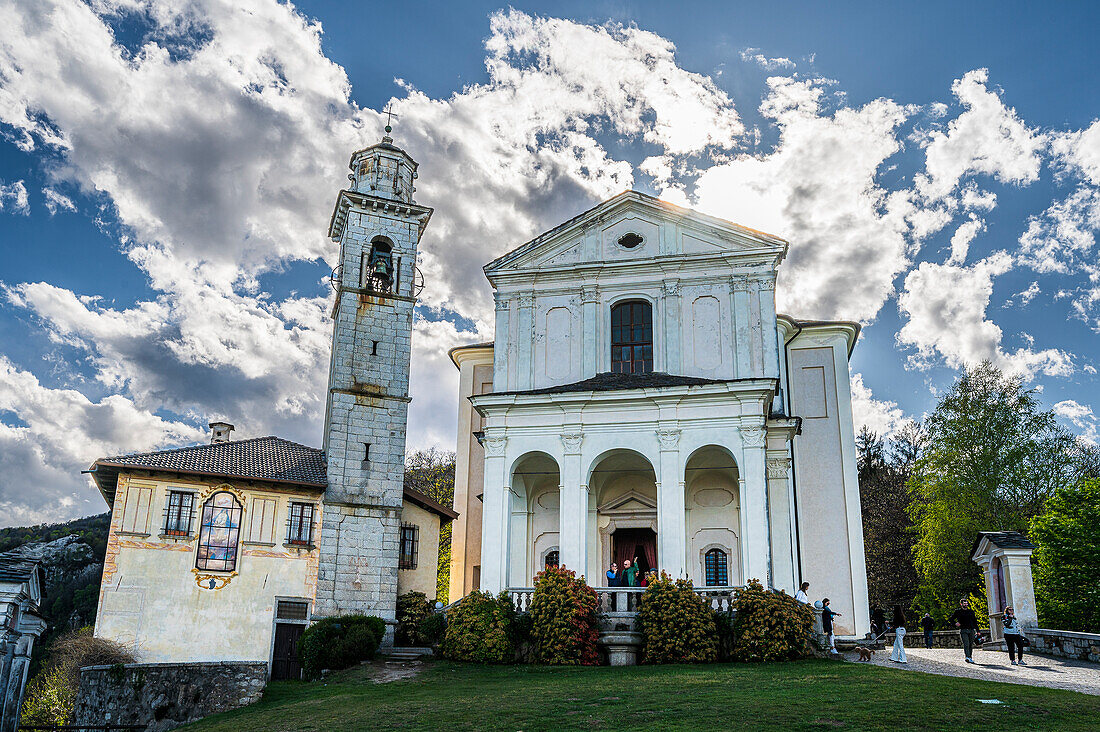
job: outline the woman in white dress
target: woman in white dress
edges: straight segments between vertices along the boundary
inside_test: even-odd
[[[895,639],[892,651],[890,657],[892,661],[900,663],[907,663],[904,645],[904,639],[906,631],[905,626],[905,618],[904,613],[900,605],[895,605],[892,624],[895,631]]]

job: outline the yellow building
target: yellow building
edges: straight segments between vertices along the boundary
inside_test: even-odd
[[[95,632],[96,636],[114,639],[133,649],[141,662],[268,661],[273,678],[297,677],[296,641],[311,619],[317,590],[322,500],[327,484],[325,452],[272,436],[229,442],[230,425],[215,422],[212,444],[96,460],[90,472],[112,512]],[[397,593],[418,590],[435,597],[440,525],[458,515],[419,492],[406,488],[402,506]]]

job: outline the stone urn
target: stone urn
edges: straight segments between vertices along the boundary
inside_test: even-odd
[[[643,635],[639,632],[622,630],[601,632],[598,643],[606,649],[610,666],[630,666],[637,665],[637,656],[643,642]]]

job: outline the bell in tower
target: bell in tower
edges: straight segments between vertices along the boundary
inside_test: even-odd
[[[396,601],[412,327],[416,295],[414,280],[417,247],[433,211],[412,200],[418,164],[386,134],[379,143],[355,152],[349,161],[351,186],[339,192],[328,233],[340,246],[339,276],[334,279],[333,333],[324,440],[328,479],[323,508],[315,614],[320,617],[356,613],[394,619]]]

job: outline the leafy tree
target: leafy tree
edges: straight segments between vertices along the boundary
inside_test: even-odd
[[[1030,521],[1030,540],[1038,546],[1033,554],[1036,598],[1040,619],[1042,626],[1092,633],[1100,632],[1100,479],[1085,479],[1073,486],[1057,489],[1048,501],[1046,512]]]
[[[910,421],[888,442],[864,427],[856,440],[869,599],[872,606],[891,607],[897,603],[909,609],[917,593],[918,579],[913,563],[913,548],[916,537],[908,510],[910,500],[906,485],[923,440],[923,433],[919,424]]]
[[[1095,459],[1087,447],[1055,422],[1053,412],[1041,410],[1034,391],[1025,389],[1020,376],[1007,376],[987,361],[967,371],[943,397],[925,424],[927,435],[908,482],[911,499],[909,512],[918,533],[913,555],[920,580],[918,602],[942,622],[957,600],[978,590],[981,581],[980,570],[970,558],[970,549],[978,530],[1014,530],[1026,532],[1030,520],[1041,513],[1054,490],[1074,483]]]
[[[411,453],[406,458],[404,485],[425,494],[442,505],[449,507],[453,507],[456,454],[433,447]],[[441,527],[436,599],[445,603],[448,601],[450,569],[452,526],[450,522]]]

